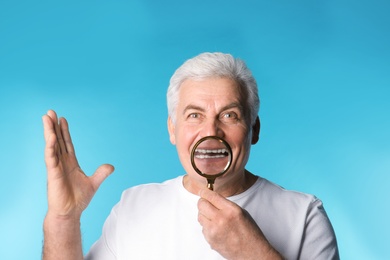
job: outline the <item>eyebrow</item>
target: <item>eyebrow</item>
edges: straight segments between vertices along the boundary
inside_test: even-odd
[[[233,102],[221,108],[220,112],[230,109],[234,108],[238,108],[243,115],[243,107],[240,103],[236,102]],[[183,116],[189,110],[194,110],[203,112],[207,111],[205,109],[197,105],[192,104],[188,104],[183,111]]]
[[[206,110],[201,107],[193,104],[188,104],[190,105],[187,105],[183,111],[183,115],[185,115],[188,110],[194,110],[203,112]]]
[[[228,105],[224,107],[223,107],[221,111],[223,111],[234,108],[238,108],[242,114],[244,111],[243,106],[238,102],[233,102]]]

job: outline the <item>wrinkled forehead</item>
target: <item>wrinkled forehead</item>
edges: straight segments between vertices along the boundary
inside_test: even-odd
[[[186,106],[190,103],[195,104],[201,101],[208,103],[217,103],[222,106],[228,106],[233,104],[241,110],[243,115],[249,116],[250,111],[248,105],[248,100],[247,95],[243,88],[241,84],[233,79],[217,77],[201,79],[187,79],[182,83],[178,93],[179,95],[178,106],[180,103],[180,107]]]
[[[229,78],[214,77],[210,78],[195,79],[189,78],[182,82],[179,91],[179,100],[185,98],[194,99],[206,96],[217,99],[220,98],[228,98],[233,99],[240,103],[245,103],[245,96],[241,88],[241,85],[234,80]]]

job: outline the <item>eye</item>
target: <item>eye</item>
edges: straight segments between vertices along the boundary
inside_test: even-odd
[[[197,113],[192,113],[188,115],[188,118],[198,118],[201,116]]]
[[[189,122],[199,122],[197,121],[201,120],[202,116],[203,115],[197,112],[191,112],[193,113],[189,113],[186,118],[188,119],[185,119]]]
[[[234,122],[238,120],[239,118],[238,114],[234,112],[230,111],[228,112],[226,112],[222,114],[222,118],[220,118],[224,121],[229,122]]]

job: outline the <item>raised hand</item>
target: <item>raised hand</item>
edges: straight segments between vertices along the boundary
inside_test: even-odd
[[[69,131],[68,123],[65,118],[58,119],[56,113],[50,109],[47,114],[42,117],[44,128],[44,135],[46,143],[45,152],[45,160],[47,169],[48,191],[48,216],[63,217],[80,218],[82,211],[87,207],[98,188],[105,178],[111,174],[114,170],[113,166],[106,164],[100,166],[92,176],[86,176],[79,165],[76,157],[74,148]]]
[[[50,109],[47,114],[42,117],[44,128],[44,135],[46,143],[45,152],[45,160],[47,169],[48,191],[48,211],[45,218],[44,225],[44,243],[42,257],[45,260],[72,260],[83,259],[80,225],[81,214],[88,205],[98,188],[105,178],[113,172],[113,166],[106,164],[100,166],[92,176],[86,176],[80,167],[77,161],[74,148],[69,131],[68,124],[65,118],[58,119],[56,113]]]
[[[212,248],[218,252],[227,259],[283,259],[272,247],[264,236],[261,230],[247,211],[213,191],[206,189],[202,189],[199,194],[201,197],[198,203],[198,220],[202,227],[205,238]]]

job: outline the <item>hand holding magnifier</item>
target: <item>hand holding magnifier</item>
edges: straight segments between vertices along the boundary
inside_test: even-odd
[[[231,148],[227,142],[223,139],[219,137],[215,136],[207,136],[202,138],[196,143],[192,149],[191,154],[191,163],[195,171],[200,175],[207,179],[207,187],[211,190],[213,190],[213,185],[217,177],[221,176],[228,171],[231,165],[232,159],[232,152]]]

